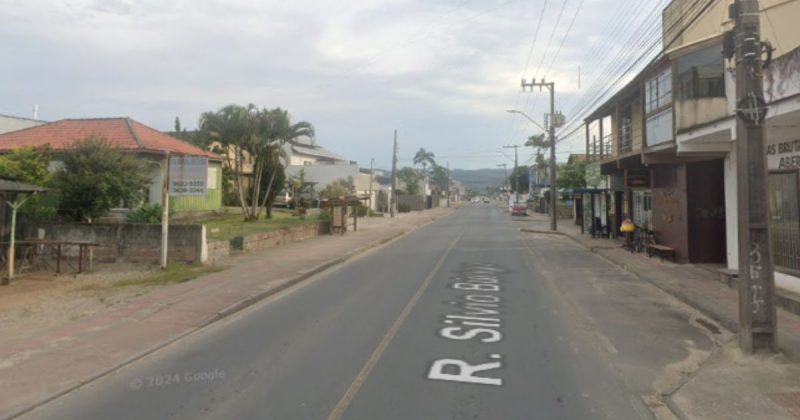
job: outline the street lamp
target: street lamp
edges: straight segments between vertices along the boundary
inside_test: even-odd
[[[547,130],[525,113],[519,110],[513,109],[506,110],[506,112],[510,113],[519,114],[526,118],[528,120],[542,130],[546,132]]]

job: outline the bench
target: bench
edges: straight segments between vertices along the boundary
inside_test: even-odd
[[[672,262],[676,262],[676,253],[675,249],[667,246],[655,244],[649,244],[647,247],[647,253],[650,258],[654,255],[658,255],[661,259],[662,263],[665,256],[669,257],[672,261]]]

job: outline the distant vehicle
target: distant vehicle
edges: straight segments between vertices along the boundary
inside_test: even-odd
[[[527,204],[522,202],[518,202],[513,204],[511,210],[511,215],[514,216],[527,216]]]
[[[490,202],[489,198],[484,198],[483,201],[483,203],[487,203],[486,204],[490,203]]]

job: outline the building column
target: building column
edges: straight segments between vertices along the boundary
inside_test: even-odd
[[[730,152],[726,154],[724,161],[724,181],[725,203],[726,239],[727,268],[733,270],[738,270],[738,226],[737,197],[737,165],[736,150],[735,146]]]

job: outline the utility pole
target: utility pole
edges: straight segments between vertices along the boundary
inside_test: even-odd
[[[397,150],[397,131],[395,128],[394,133],[394,144],[393,148],[392,171],[392,187],[391,196],[390,211],[390,215],[393,219],[396,215],[397,209]]]
[[[511,174],[514,176],[515,196],[515,203],[519,201],[519,191],[518,178],[519,180],[518,171],[518,150],[521,145],[507,145],[502,148],[512,148],[515,150],[514,155],[514,170]]]
[[[504,170],[504,182],[503,187],[506,193],[508,193],[509,187],[509,183],[507,171],[507,166],[506,162],[501,164],[497,164],[497,168],[502,167]]]
[[[374,169],[374,158],[371,158],[370,165],[370,173],[369,194],[369,206],[370,210],[373,210],[373,191]]]
[[[768,231],[768,209],[766,157],[764,146],[764,121],[767,109],[763,97],[762,63],[761,57],[764,46],[760,40],[759,4],[757,0],[736,0],[729,10],[730,18],[735,21],[732,41],[736,63],[736,80],[737,118],[736,129],[738,226],[740,347],[746,353],[764,350],[775,352],[777,348],[777,323],[775,301],[775,286]]]
[[[550,142],[550,152],[551,156],[550,167],[550,202],[551,224],[551,231],[557,231],[557,207],[558,195],[556,181],[556,159],[555,146],[556,142],[555,133],[556,128],[563,125],[563,115],[555,113],[555,82],[547,82],[543,79],[537,83],[534,78],[529,84],[523,78],[521,84],[524,92],[527,87],[533,91],[533,87],[548,88],[550,93],[550,110],[548,127]]]
[[[169,187],[170,183],[169,179],[170,171],[170,152],[165,153],[162,165],[162,198],[161,235],[160,262],[160,266],[162,270],[166,270],[168,262],[168,243],[169,221]]]
[[[446,190],[447,196],[447,208],[450,208],[450,169],[449,160],[447,163],[447,186]]]

